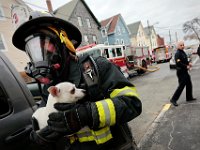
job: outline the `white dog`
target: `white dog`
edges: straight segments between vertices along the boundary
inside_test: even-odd
[[[48,115],[53,112],[57,112],[58,111],[54,108],[54,104],[57,103],[72,103],[76,102],[81,99],[85,96],[85,90],[76,88],[74,84],[67,82],[63,82],[56,85],[57,86],[52,86],[48,88],[48,92],[50,93],[48,97],[48,101],[47,102],[46,107],[42,107],[37,109],[32,116],[33,117],[37,120],[39,127],[39,129],[41,129],[47,126]]]

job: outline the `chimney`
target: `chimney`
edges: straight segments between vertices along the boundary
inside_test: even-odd
[[[53,12],[52,3],[51,5],[51,0],[46,0],[47,7],[49,12]]]

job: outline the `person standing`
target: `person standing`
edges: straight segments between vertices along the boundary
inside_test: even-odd
[[[177,44],[177,50],[175,54],[175,58],[177,73],[178,80],[179,84],[175,92],[170,101],[174,106],[178,106],[177,101],[179,98],[185,86],[186,86],[186,101],[192,101],[197,99],[193,97],[192,90],[192,85],[191,78],[188,72],[191,68],[192,67],[192,63],[188,61],[186,53],[184,51],[184,41],[179,41]]]

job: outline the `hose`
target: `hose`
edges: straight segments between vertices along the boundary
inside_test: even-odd
[[[134,67],[141,69],[148,72],[154,72],[160,69],[159,67],[155,66],[150,66],[154,68],[155,69],[148,69],[140,66],[134,65]]]

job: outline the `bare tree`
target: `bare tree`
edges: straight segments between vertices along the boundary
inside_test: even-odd
[[[199,18],[195,18],[190,21],[185,22],[183,25],[183,30],[185,33],[189,33],[190,35],[189,34],[187,38],[187,36],[184,38],[192,39],[196,39],[193,37],[197,36],[196,37],[199,41],[200,43],[200,38],[198,33],[200,28],[200,19]]]
[[[192,20],[192,21],[198,25],[200,28],[200,18],[197,17]]]

